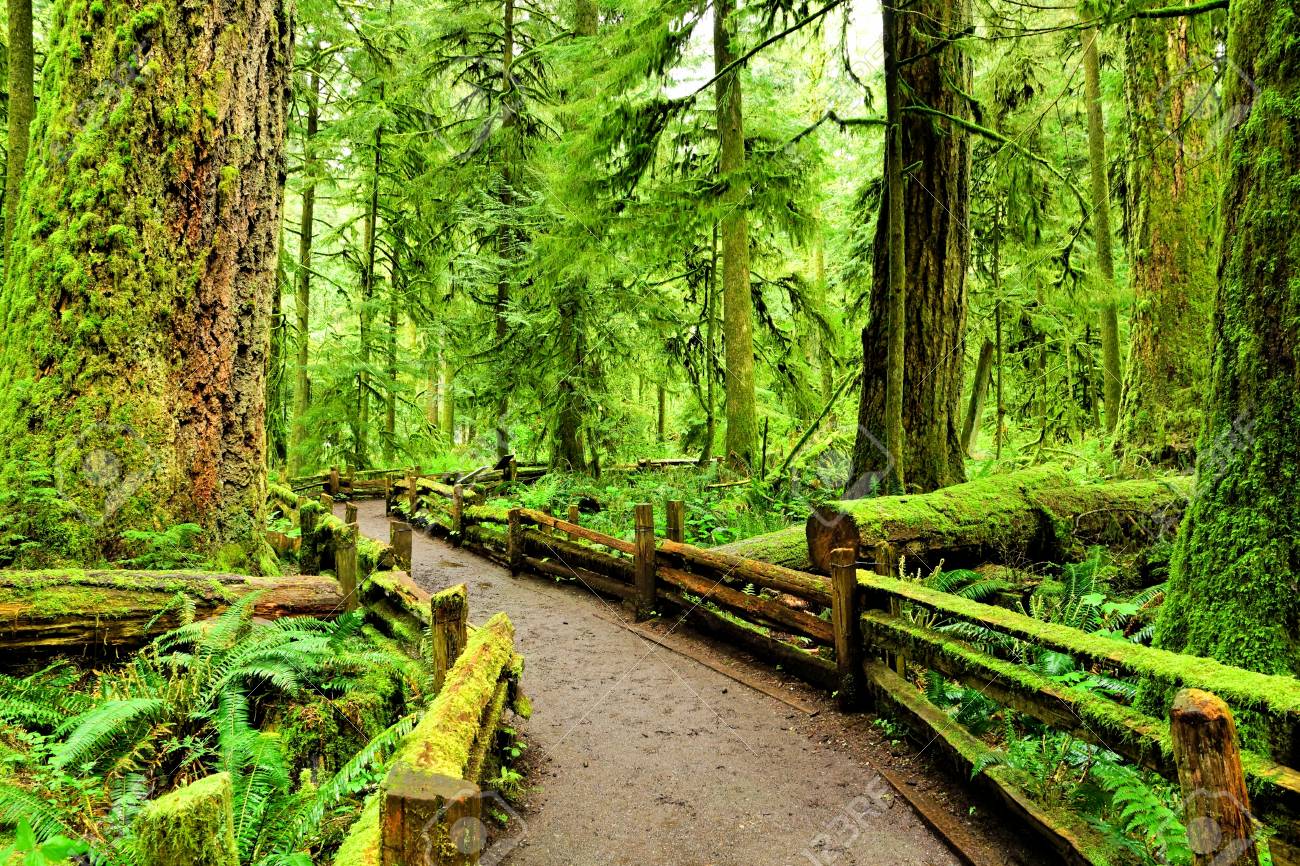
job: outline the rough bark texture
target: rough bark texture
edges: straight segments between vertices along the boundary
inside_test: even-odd
[[[1204,388],[1209,372],[1207,344],[1214,287],[1214,235],[1215,197],[1221,172],[1211,154],[1217,106],[1203,105],[1209,83],[1193,73],[1210,51],[1193,51],[1194,43],[1209,40],[1209,22],[1200,17],[1171,19],[1134,19],[1128,23],[1126,38],[1126,89],[1130,151],[1126,209],[1130,250],[1130,279],[1136,301],[1131,327],[1131,344],[1116,442],[1125,459],[1175,467],[1191,466],[1203,411]]]
[[[1163,648],[1214,657],[1226,663],[1272,674],[1300,675],[1300,449],[1300,390],[1297,386],[1297,324],[1300,320],[1300,239],[1293,222],[1300,209],[1300,141],[1294,121],[1300,114],[1300,22],[1289,0],[1240,0],[1229,8],[1228,70],[1225,100],[1238,122],[1228,142],[1210,386],[1206,420],[1197,449],[1198,488],[1176,548],[1168,593],[1154,639]]]
[[[993,365],[995,349],[994,342],[986,339],[981,348],[976,367],[962,432],[962,448],[968,454],[975,443],[983,414],[984,405],[990,381]]]
[[[11,243],[30,142],[29,132],[35,109],[34,96],[34,62],[32,0],[8,0],[8,146],[6,166],[3,249],[7,269]]]
[[[903,419],[905,428],[904,473],[909,488],[927,491],[965,480],[960,438],[960,399],[963,380],[962,347],[966,324],[966,273],[969,256],[968,207],[971,153],[966,133],[948,121],[916,112],[903,112],[903,163],[914,168],[908,173],[904,192],[907,289]],[[924,57],[902,66],[901,81],[907,104],[920,103],[956,116],[966,116],[966,103],[959,90],[970,91],[970,59],[954,45],[935,50],[939,35],[960,31],[968,17],[967,3],[925,0],[895,19],[897,52],[901,58]],[[877,224],[875,269],[869,323],[862,333],[863,363],[858,433],[847,496],[865,495],[886,470],[884,420],[887,330],[887,219]]]
[[[111,553],[122,529],[159,529],[182,521],[201,524],[224,564],[255,567],[266,544],[262,539],[265,486],[264,389],[283,167],[281,154],[292,34],[283,0],[223,0],[199,7],[174,1],[150,4],[69,2],[56,6],[39,110],[13,242],[13,260],[0,301],[4,332],[0,378],[0,481],[31,487],[32,472],[49,471],[60,496],[34,507],[53,555],[87,560]]]
[[[719,171],[725,187],[721,199],[723,213],[720,222],[724,343],[725,357],[726,459],[737,467],[748,470],[756,467],[758,432],[755,403],[753,328],[753,304],[751,292],[748,216],[744,208],[749,186],[744,178],[745,152],[742,112],[742,93],[739,70],[734,70],[721,77],[716,86],[717,120],[719,140]],[[714,4],[714,52],[715,70],[720,71],[736,59],[731,44],[734,26],[731,20],[734,0],[718,0]]]

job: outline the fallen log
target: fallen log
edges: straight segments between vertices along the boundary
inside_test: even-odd
[[[877,545],[888,543],[893,559],[916,560],[911,567],[935,568],[942,559],[948,568],[971,567],[987,562],[1066,561],[1078,558],[1083,549],[1094,544],[1117,548],[1148,544],[1176,527],[1191,491],[1191,478],[1179,478],[1072,485],[1058,467],[1042,467],[960,484],[931,493],[834,502],[817,508],[805,524],[808,554],[815,570],[828,570],[830,551],[840,547],[856,549],[859,560],[875,560]]]
[[[812,564],[808,552],[806,528],[802,525],[795,525],[775,532],[749,538],[712,548],[714,552],[745,559],[760,561],[799,571],[812,571]]]
[[[274,618],[295,615],[329,618],[344,612],[344,598],[337,582],[329,576],[302,576],[267,578],[194,572],[105,570],[101,571],[0,571],[0,645],[7,654],[19,652],[80,652],[89,654],[136,649],[181,623],[179,597],[194,605],[196,618],[212,617],[251,592],[262,592],[252,606],[257,617]]]

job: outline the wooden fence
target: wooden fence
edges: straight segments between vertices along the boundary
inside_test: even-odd
[[[1188,826],[1221,828],[1221,844],[1195,863],[1248,863],[1249,859],[1216,859],[1233,840],[1223,833],[1261,831],[1268,837],[1274,864],[1300,864],[1300,772],[1295,771],[1300,715],[1300,680],[1270,676],[1047,623],[1000,607],[974,602],[890,575],[893,552],[879,549],[871,571],[860,570],[851,550],[835,551],[831,579],[681,543],[683,505],[669,502],[666,538],[655,538],[651,505],[638,506],[631,541],[583,527],[575,507],[563,518],[533,510],[487,506],[466,486],[416,479],[393,486],[390,509],[510,568],[513,573],[533,572],[574,580],[603,595],[620,599],[639,617],[670,610],[712,636],[737,645],[818,686],[836,690],[846,708],[869,702],[894,712],[922,742],[936,744],[964,773],[978,768],[977,780],[1074,864],[1111,862],[1096,831],[1066,811],[1045,809],[1029,796],[1032,779],[996,758],[991,748],[927,699],[911,680],[927,669],[978,690],[989,699],[1090,744],[1109,750],[1182,785]],[[1205,724],[1157,718],[1100,692],[1064,685],[1024,663],[1025,655],[1040,649],[1070,655],[1090,672],[1135,676],[1157,688],[1180,690],[1176,704],[1222,705],[1218,739],[1205,735]],[[1228,705],[1251,715],[1253,725],[1268,732],[1270,752],[1238,750]],[[1014,652],[984,650],[953,635],[954,622],[986,630]],[[1203,790],[1207,777],[1230,780],[1210,796]],[[1215,715],[1208,712],[1183,716],[1194,721]]]

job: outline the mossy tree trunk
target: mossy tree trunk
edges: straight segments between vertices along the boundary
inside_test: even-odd
[[[948,120],[904,111],[902,123],[903,165],[913,167],[904,183],[906,296],[903,400],[902,413],[905,438],[902,467],[908,488],[929,491],[965,480],[960,436],[963,357],[967,302],[966,277],[970,247],[968,225],[970,170],[970,148],[967,134]],[[906,104],[922,104],[956,117],[968,114],[962,90],[969,91],[972,70],[969,57],[957,45],[941,45],[944,35],[961,31],[969,16],[967,3],[925,0],[902,15],[891,16],[894,42],[899,58],[916,58],[900,67],[900,81]],[[889,280],[887,229],[884,204],[875,237],[875,264],[869,322],[862,332],[863,363],[858,434],[853,456],[848,495],[861,497],[888,468],[885,422]]]
[[[32,0],[8,0],[7,8],[8,16],[8,146],[6,166],[3,247],[6,269],[9,262],[10,249],[30,140],[30,126],[35,111],[34,94],[34,60]]]
[[[1171,19],[1134,19],[1126,25],[1126,93],[1130,150],[1126,208],[1129,230],[1130,276],[1136,300],[1116,445],[1127,460],[1177,467],[1190,466],[1202,411],[1203,389],[1209,374],[1206,341],[1209,330],[1214,281],[1213,226],[1220,171],[1209,153],[1214,144],[1211,133],[1218,118],[1206,116],[1211,107],[1202,105],[1208,83],[1192,74],[1195,41],[1210,24],[1202,16]]]
[[[715,97],[719,143],[719,170],[723,186],[720,231],[722,250],[722,284],[725,375],[726,459],[738,468],[756,470],[758,430],[756,417],[753,336],[753,304],[750,282],[750,258],[747,211],[748,184],[745,178],[745,151],[742,108],[742,91],[739,69],[734,69],[718,78]],[[714,0],[714,70],[719,73],[736,59],[732,44],[735,32],[734,0]]]
[[[1083,31],[1085,89],[1092,202],[1091,225],[1097,259],[1096,263],[1103,293],[1100,322],[1103,362],[1103,395],[1106,414],[1105,423],[1108,431],[1114,431],[1118,419],[1122,388],[1122,374],[1119,343],[1118,307],[1115,295],[1113,251],[1104,121],[1100,85],[1100,29],[1092,28]]]
[[[197,522],[227,565],[255,566],[263,548],[265,486],[264,389],[283,173],[282,151],[292,32],[283,0],[223,0],[198,7],[180,1],[91,3],[72,0],[55,6],[38,115],[13,240],[13,259],[0,300],[4,333],[0,362],[0,464],[7,475],[23,464],[49,470],[60,495],[57,504],[38,506],[55,555],[92,560],[114,553],[121,531]]]
[[[305,177],[301,205],[298,274],[295,297],[296,351],[292,433],[290,451],[289,475],[298,475],[303,467],[303,451],[307,437],[306,413],[310,403],[309,355],[311,286],[317,162],[315,139],[319,129],[320,79],[315,64],[307,76],[306,99],[306,116],[303,139],[303,170]],[[318,46],[312,45],[313,60],[317,60]]]
[[[1242,0],[1230,6],[1225,101],[1235,126],[1228,141],[1208,407],[1197,451],[1197,490],[1177,543],[1168,593],[1154,639],[1163,648],[1214,657],[1224,662],[1267,673],[1300,675],[1300,453],[1300,390],[1297,386],[1300,308],[1300,233],[1295,232],[1295,214],[1300,213],[1300,141],[1294,119],[1300,115],[1300,23],[1291,0]]]

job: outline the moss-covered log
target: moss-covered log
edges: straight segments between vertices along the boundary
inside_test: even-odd
[[[948,567],[968,567],[987,562],[1014,562],[1026,560],[1065,561],[1077,557],[1082,547],[1097,544],[1119,548],[1145,545],[1175,530],[1191,490],[1190,478],[1071,485],[1059,469],[1045,467],[974,481],[926,494],[843,501],[817,508],[806,523],[806,536],[810,559],[817,570],[827,571],[830,552],[837,547],[853,547],[861,558],[872,558],[876,544],[887,541],[897,555],[914,561],[916,567],[935,568],[942,559]]]
[[[0,491],[0,509],[29,544],[16,545],[9,558],[93,562],[117,553],[123,529],[155,530],[183,522],[198,523],[225,568],[272,568],[263,536],[266,491],[264,413],[271,288],[274,284],[283,168],[282,151],[291,56],[291,29],[285,0],[218,0],[208,3],[72,0],[55,4],[25,179],[0,306]],[[58,496],[37,495],[40,488],[56,487]]]
[[[0,572],[0,645],[6,653],[57,652],[124,652],[138,647],[180,623],[183,601],[194,606],[196,617],[210,617],[251,592],[261,593],[254,603],[255,615],[266,618],[299,615],[328,618],[343,611],[343,597],[336,581],[331,577],[300,576],[275,579],[195,572],[93,571]]]
[[[741,540],[713,548],[715,552],[773,564],[800,571],[811,571],[813,566],[808,554],[806,526],[796,525],[774,532]]]

